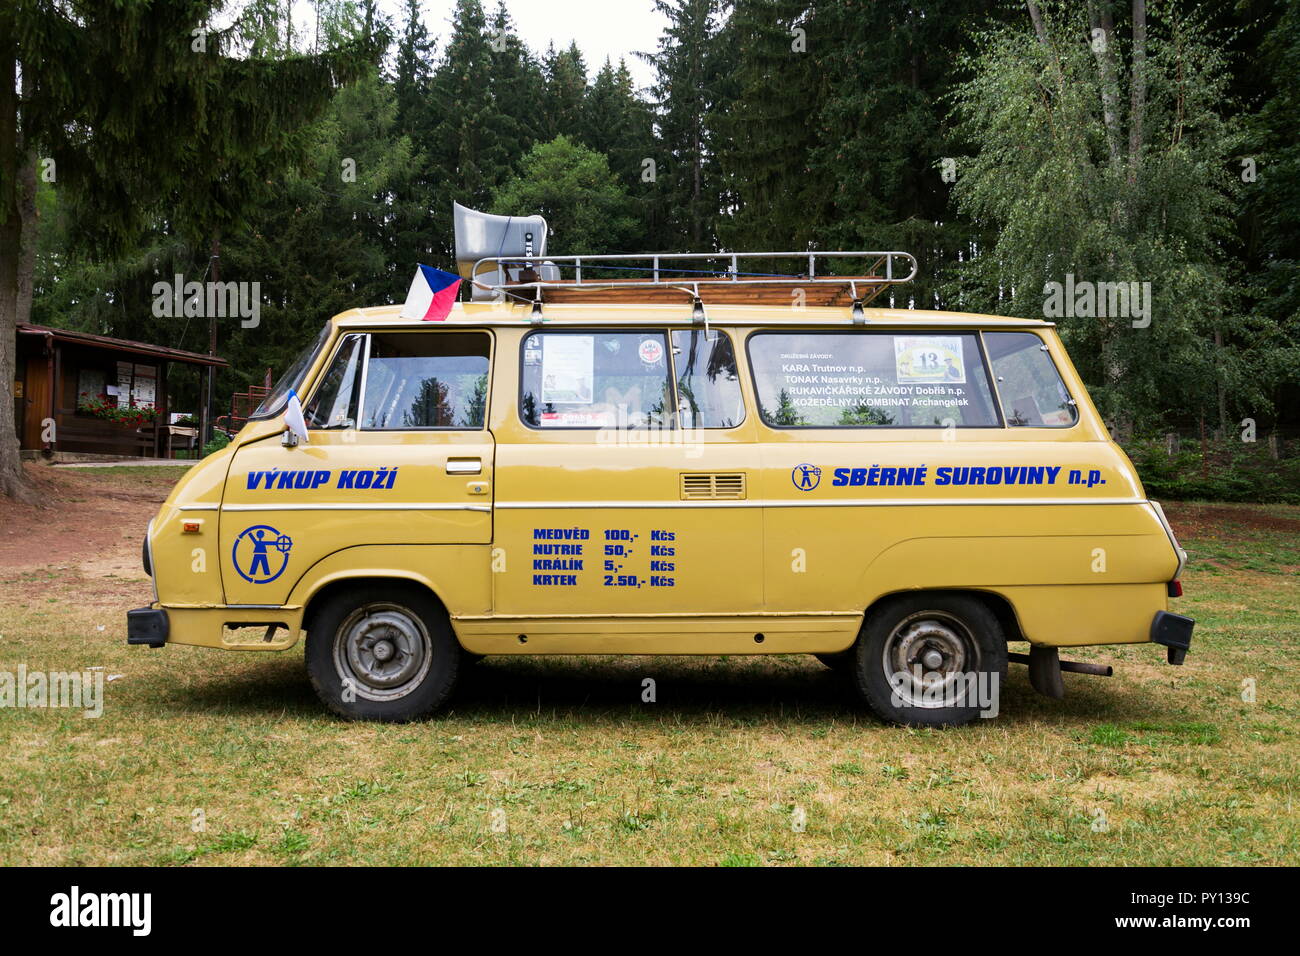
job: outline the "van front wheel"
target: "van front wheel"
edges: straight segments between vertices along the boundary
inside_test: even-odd
[[[996,616],[978,599],[968,596],[937,593],[898,596],[870,612],[855,646],[852,673],[854,687],[871,709],[884,720],[910,726],[953,726],[967,723],[982,715],[997,716],[1001,689],[1007,666],[1006,640]]]
[[[458,674],[461,650],[443,611],[432,598],[401,587],[378,587],[335,594],[314,616],[307,638],[305,656],[309,677],[319,697],[333,712],[350,719],[403,722],[431,714],[450,696]]]

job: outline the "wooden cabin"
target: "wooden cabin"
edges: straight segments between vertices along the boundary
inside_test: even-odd
[[[170,457],[168,377],[174,365],[189,366],[206,375],[229,364],[220,357],[77,331],[18,324],[15,371],[15,418],[21,449],[47,452],[73,452],[121,456]],[[144,410],[145,421],[138,423],[114,421],[114,410],[133,408]]]

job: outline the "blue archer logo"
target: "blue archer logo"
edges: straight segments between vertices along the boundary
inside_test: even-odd
[[[235,568],[243,578],[253,583],[269,583],[279,577],[287,567],[292,541],[290,537],[267,525],[255,525],[246,529],[236,538],[232,551],[232,560]],[[278,557],[273,561],[273,551]]]
[[[822,471],[819,467],[806,463],[801,463],[792,470],[791,478],[796,489],[803,491],[810,491],[815,489],[820,482]]]

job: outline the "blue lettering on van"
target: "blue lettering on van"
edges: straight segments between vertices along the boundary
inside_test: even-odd
[[[246,484],[248,490],[314,490],[329,482],[332,472],[328,470],[298,469],[283,469],[275,468],[268,470],[254,470],[247,473]],[[335,487],[342,489],[385,490],[394,488],[398,467],[381,466],[377,469],[345,469],[339,473]]]
[[[590,533],[589,529],[569,528],[538,528],[534,530],[534,539],[575,540],[586,540],[590,538]]]
[[[535,558],[533,562],[533,569],[544,571],[583,571],[583,559],[561,558],[557,559]]]
[[[869,468],[835,468],[833,475],[832,486],[913,486],[927,484],[928,465],[908,466],[885,466],[873,465]]]
[[[838,467],[833,469],[832,487],[964,486],[1037,485],[1056,485],[1063,466],[1036,465],[1022,466],[939,466],[931,473],[930,466],[924,464],[908,466],[883,466],[875,464],[868,467]],[[1082,470],[1076,469],[1068,473],[1068,483],[1090,487],[1106,483],[1100,469]]]

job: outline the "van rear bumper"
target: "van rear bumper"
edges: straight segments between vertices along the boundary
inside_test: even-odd
[[[1172,665],[1179,665],[1183,663],[1191,643],[1195,621],[1191,618],[1162,610],[1155,613],[1151,625],[1150,638],[1151,642],[1167,646],[1167,662]]]
[[[169,620],[165,609],[146,608],[134,609],[127,612],[127,643],[131,645],[143,645],[153,647],[161,647],[166,644],[169,632]]]

